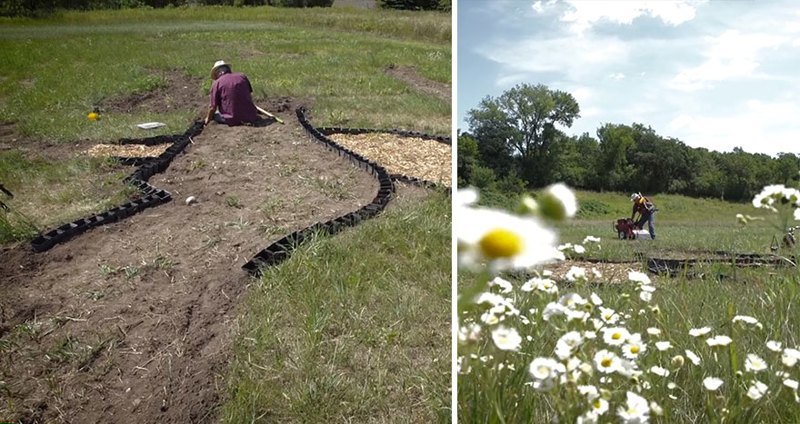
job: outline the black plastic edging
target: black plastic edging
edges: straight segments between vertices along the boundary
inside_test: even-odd
[[[295,110],[300,123],[313,140],[321,144],[329,150],[334,151],[340,156],[348,159],[355,165],[374,176],[378,181],[380,185],[375,197],[370,203],[357,210],[324,222],[318,222],[310,226],[292,233],[274,242],[262,250],[241,267],[254,276],[260,276],[262,267],[275,265],[287,259],[291,254],[293,250],[306,240],[316,234],[335,234],[346,228],[355,226],[367,219],[374,217],[384,210],[391,199],[395,190],[392,178],[385,168],[342,146],[333,141],[320,129],[313,127],[306,117],[306,109],[302,107]]]
[[[203,129],[203,121],[197,121],[182,134],[167,136],[159,136],[140,139],[120,139],[117,144],[143,144],[147,145],[162,144],[171,142],[172,144],[166,151],[156,158],[149,158],[138,165],[138,168],[123,181],[137,188],[140,192],[140,197],[127,202],[101,213],[67,223],[40,235],[30,242],[34,252],[42,252],[50,249],[56,244],[64,242],[94,227],[115,222],[128,217],[147,208],[156,206],[171,201],[171,194],[165,190],[154,187],[147,183],[150,177],[167,169],[172,160],[191,142],[191,138],[201,133]]]
[[[415,131],[411,131],[399,129],[378,129],[356,128],[332,127],[321,127],[316,130],[327,136],[334,134],[339,134],[354,135],[372,133],[384,133],[398,135],[404,137],[412,137],[435,141],[451,146],[452,142],[450,136],[438,136]],[[425,188],[434,189],[442,187],[450,194],[452,189],[432,181],[431,181],[399,174],[391,174],[392,180]]]

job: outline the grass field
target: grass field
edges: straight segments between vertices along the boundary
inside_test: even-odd
[[[450,103],[420,92],[383,72],[391,65],[414,67],[422,77],[450,84],[450,14],[374,10],[192,7],[179,9],[70,12],[45,20],[9,19],[0,20],[0,46],[4,59],[0,65],[0,112],[11,133],[0,140],[0,182],[17,195],[7,204],[41,230],[107,208],[129,194],[121,182],[128,169],[74,154],[77,149],[67,147],[117,139],[183,132],[204,111],[179,106],[170,112],[101,113],[101,119],[93,123],[85,117],[100,101],[164,89],[167,75],[176,72],[197,83],[197,94],[205,96],[211,84],[207,73],[215,60],[224,59],[250,78],[256,95],[267,99],[289,97],[310,107],[314,125],[404,128],[446,135],[450,130]],[[269,270],[252,288],[241,313],[230,373],[218,415],[224,422],[301,422],[325,420],[363,422],[428,422],[449,420],[450,199],[435,192],[423,200],[405,202],[379,218],[340,235],[311,242],[281,266]],[[145,134],[133,125],[157,119],[168,126]],[[30,232],[8,232],[9,238],[28,239]]]
[[[184,131],[204,110],[176,107],[172,112],[155,114],[146,110],[102,115],[96,123],[85,118],[101,100],[158,90],[166,84],[165,73],[179,73],[199,80],[196,90],[204,96],[210,87],[209,70],[214,61],[223,58],[250,78],[256,96],[274,98],[286,96],[298,99],[311,108],[315,124],[360,127],[395,127],[444,134],[450,131],[450,103],[423,94],[383,72],[390,65],[414,66],[424,78],[450,83],[450,16],[439,13],[407,13],[381,10],[249,8],[198,7],[181,9],[104,11],[85,13],[68,12],[50,20],[2,19],[0,27],[0,45],[5,59],[0,65],[0,111],[3,123],[12,123],[15,134],[30,142],[65,143],[75,140],[109,141],[124,137],[145,136],[134,124],[156,120],[168,125],[147,135],[172,134]],[[104,197],[81,192],[72,196],[63,194],[64,200],[85,204],[80,208],[63,208],[43,218],[36,211],[45,199],[37,198],[35,204],[17,204],[18,211],[31,216],[39,226],[46,227],[103,209],[107,203]],[[42,184],[47,180],[65,180],[49,176],[64,164],[50,160],[53,169],[42,168],[27,175],[25,183],[13,175],[14,153],[0,150],[0,178],[13,193]],[[49,189],[60,194],[71,190],[51,181]],[[73,176],[79,179],[93,174],[87,169],[101,165],[96,163]]]
[[[800,379],[800,369],[791,361],[800,346],[800,316],[797,309],[799,277],[795,267],[756,267],[743,269],[722,262],[673,277],[649,275],[652,299],[641,295],[643,283],[608,284],[588,271],[588,280],[559,281],[557,294],[522,287],[526,279],[508,277],[513,286],[507,292],[498,286],[487,290],[505,297],[506,306],[490,309],[492,304],[476,305],[467,299],[461,299],[462,341],[459,345],[458,412],[460,422],[496,423],[565,421],[635,422],[645,410],[653,422],[797,422],[800,418],[795,382]],[[769,254],[772,236],[781,234],[768,223],[775,217],[758,211],[750,205],[663,195],[653,198],[660,210],[656,219],[657,241],[619,241],[610,225],[614,219],[630,215],[628,194],[577,192],[581,209],[577,218],[556,225],[560,242],[580,243],[589,235],[601,237],[600,248],[588,244],[582,258],[627,262],[628,271],[646,271],[642,257],[667,256],[682,258],[703,257],[714,251]],[[624,358],[637,365],[624,372],[604,372],[598,358]],[[518,349],[501,350],[499,327],[514,329],[521,339]],[[464,271],[458,274],[462,293],[490,276]],[[586,317],[570,319],[544,312],[556,302]],[[625,338],[624,345],[603,338],[620,328],[638,336]],[[736,222],[736,213],[767,218],[742,227]],[[556,348],[571,339],[574,347],[561,357],[556,355]],[[630,391],[647,400],[644,404],[626,403]],[[730,336],[731,344],[713,346],[714,336]],[[707,378],[719,378],[723,384],[712,390],[705,386]],[[689,330],[708,327],[708,334],[693,337]],[[567,367],[563,370],[538,358],[552,358]],[[797,252],[789,249],[779,252],[790,257]],[[569,293],[579,294],[569,301]]]

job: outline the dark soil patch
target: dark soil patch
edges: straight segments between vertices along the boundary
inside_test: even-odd
[[[290,114],[282,115],[287,124],[262,127],[229,127],[211,124],[164,173],[154,176],[149,183],[172,192],[174,200],[112,225],[96,228],[44,253],[33,254],[27,245],[1,250],[0,277],[0,419],[36,422],[194,423],[215,421],[231,354],[231,336],[236,333],[237,306],[252,280],[240,267],[263,247],[292,231],[350,212],[372,200],[379,187],[374,178],[310,140]],[[199,201],[189,207],[183,199],[194,195]]]
[[[433,95],[449,103],[452,97],[450,85],[428,79],[418,73],[415,68],[411,67],[397,66],[391,65],[386,69],[386,73],[406,83],[415,89],[430,95]]]
[[[203,96],[200,88],[203,82],[201,78],[190,76],[179,70],[168,71],[155,74],[167,80],[164,85],[155,90],[106,99],[99,102],[97,106],[103,113],[128,113],[145,111],[159,113],[164,113],[176,110],[196,110],[199,116],[204,115],[207,108],[207,97]]]

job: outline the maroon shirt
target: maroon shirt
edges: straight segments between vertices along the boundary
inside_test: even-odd
[[[256,121],[258,117],[257,111],[251,97],[252,89],[250,82],[245,75],[238,73],[227,73],[218,77],[212,84],[210,94],[210,106],[215,107],[228,125],[240,125],[243,123]]]

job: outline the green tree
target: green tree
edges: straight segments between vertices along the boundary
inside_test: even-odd
[[[622,190],[627,188],[626,184],[630,179],[634,167],[628,163],[628,150],[635,144],[633,129],[626,125],[605,124],[597,130],[597,135],[600,143],[599,168],[598,173],[600,178],[604,183],[601,189],[616,190]]]
[[[544,173],[549,167],[547,161],[550,147],[563,134],[557,129],[557,125],[570,127],[579,114],[579,106],[572,95],[566,92],[550,89],[543,85],[519,84],[495,98],[490,96],[485,97],[476,108],[468,111],[468,121],[471,133],[475,134],[481,145],[487,139],[483,135],[490,135],[493,143],[504,143],[506,150],[516,159],[518,172],[528,184],[534,186],[542,185],[548,182]]]

